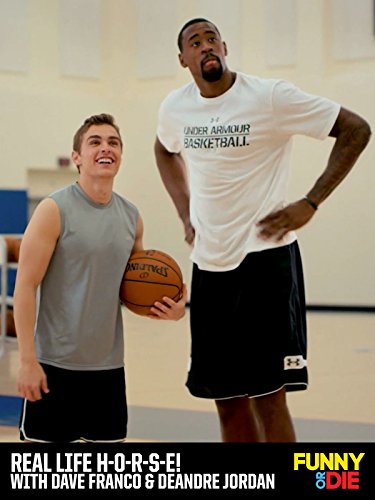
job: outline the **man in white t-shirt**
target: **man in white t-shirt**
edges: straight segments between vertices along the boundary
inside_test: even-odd
[[[185,23],[178,36],[179,58],[182,67],[189,69],[194,81],[170,93],[160,105],[155,153],[160,175],[184,225],[185,239],[192,247],[193,274],[191,289],[191,362],[186,385],[193,396],[215,400],[220,420],[223,441],[295,441],[296,437],[286,398],[286,391],[306,389],[308,384],[306,322],[303,270],[295,230],[305,225],[314,215],[318,207],[346,176],[369,141],[371,131],[365,120],[331,100],[304,92],[287,81],[261,78],[230,70],[226,65],[227,48],[216,26],[206,19],[197,18]],[[307,194],[294,202],[287,201],[287,194],[292,138],[298,134],[322,140],[330,136],[336,139],[326,168]]]

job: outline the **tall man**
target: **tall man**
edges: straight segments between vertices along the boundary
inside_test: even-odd
[[[329,99],[304,92],[287,81],[262,78],[230,70],[226,63],[227,48],[216,26],[206,19],[196,18],[187,22],[178,34],[179,60],[183,68],[188,68],[193,78],[192,82],[170,93],[160,105],[155,153],[160,175],[184,225],[186,241],[192,245],[193,271],[191,289],[191,363],[186,385],[193,396],[215,400],[220,422],[223,441],[296,441],[295,431],[286,401],[286,392],[306,389],[308,384],[306,319],[303,270],[295,231],[306,224],[314,215],[319,206],[348,174],[368,142],[371,134],[370,127],[364,119]],[[323,140],[330,135],[335,141],[325,169],[306,195],[291,203],[286,200],[292,136],[300,134]]]

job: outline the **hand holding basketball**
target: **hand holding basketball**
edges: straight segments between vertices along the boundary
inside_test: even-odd
[[[157,301],[154,305],[150,310],[149,317],[154,319],[171,320],[176,321],[180,319],[185,315],[187,298],[187,288],[185,284],[183,284],[183,289],[181,298],[177,302],[167,296],[164,297],[162,302]]]
[[[184,287],[182,273],[180,268],[176,261],[169,255],[161,251],[152,249],[153,250],[142,250],[131,255],[126,267],[120,289],[120,299],[123,304],[134,313],[144,316],[150,316],[162,319],[179,319],[177,312],[176,317],[168,313],[168,308],[174,307],[176,303],[184,296],[185,298],[184,307],[186,300],[186,287]],[[160,304],[157,308],[160,312],[150,310],[156,302]],[[164,296],[168,299],[163,300]]]

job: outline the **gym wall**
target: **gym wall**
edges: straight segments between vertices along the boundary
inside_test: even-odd
[[[125,145],[122,169],[116,180],[116,190],[126,196],[138,206],[145,222],[145,244],[171,253],[180,263],[188,282],[190,278],[189,249],[184,242],[183,230],[171,201],[162,185],[153,156],[153,147],[159,103],[169,91],[191,80],[190,74],[178,65],[176,37],[182,24],[192,17],[205,16],[217,24],[229,49],[228,64],[233,69],[269,77],[288,79],[307,91],[327,96],[365,117],[374,129],[375,47],[372,0],[327,0],[323,2],[308,2],[300,0],[81,0],[1,0],[0,88],[2,163],[0,174],[0,188],[27,189],[27,168],[57,168],[57,156],[70,156],[73,134],[87,116],[102,112],[112,113],[120,126]],[[347,179],[321,207],[312,222],[298,232],[305,265],[307,301],[310,305],[375,307],[374,285],[375,280],[373,223],[375,212],[373,199],[375,143],[373,139]],[[297,137],[295,141],[290,187],[290,200],[302,197],[325,167],[333,142],[330,138],[323,142]]]

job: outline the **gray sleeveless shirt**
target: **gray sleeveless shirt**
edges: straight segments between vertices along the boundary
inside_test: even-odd
[[[76,182],[48,196],[57,203],[60,212],[61,224],[61,232],[46,273],[40,286],[40,295],[35,334],[36,351],[40,362],[67,369],[78,370],[97,370],[118,368],[124,366],[124,351],[123,328],[119,291],[122,277],[135,240],[138,211],[134,205],[114,192],[111,201],[104,205],[94,203],[82,190]]]

